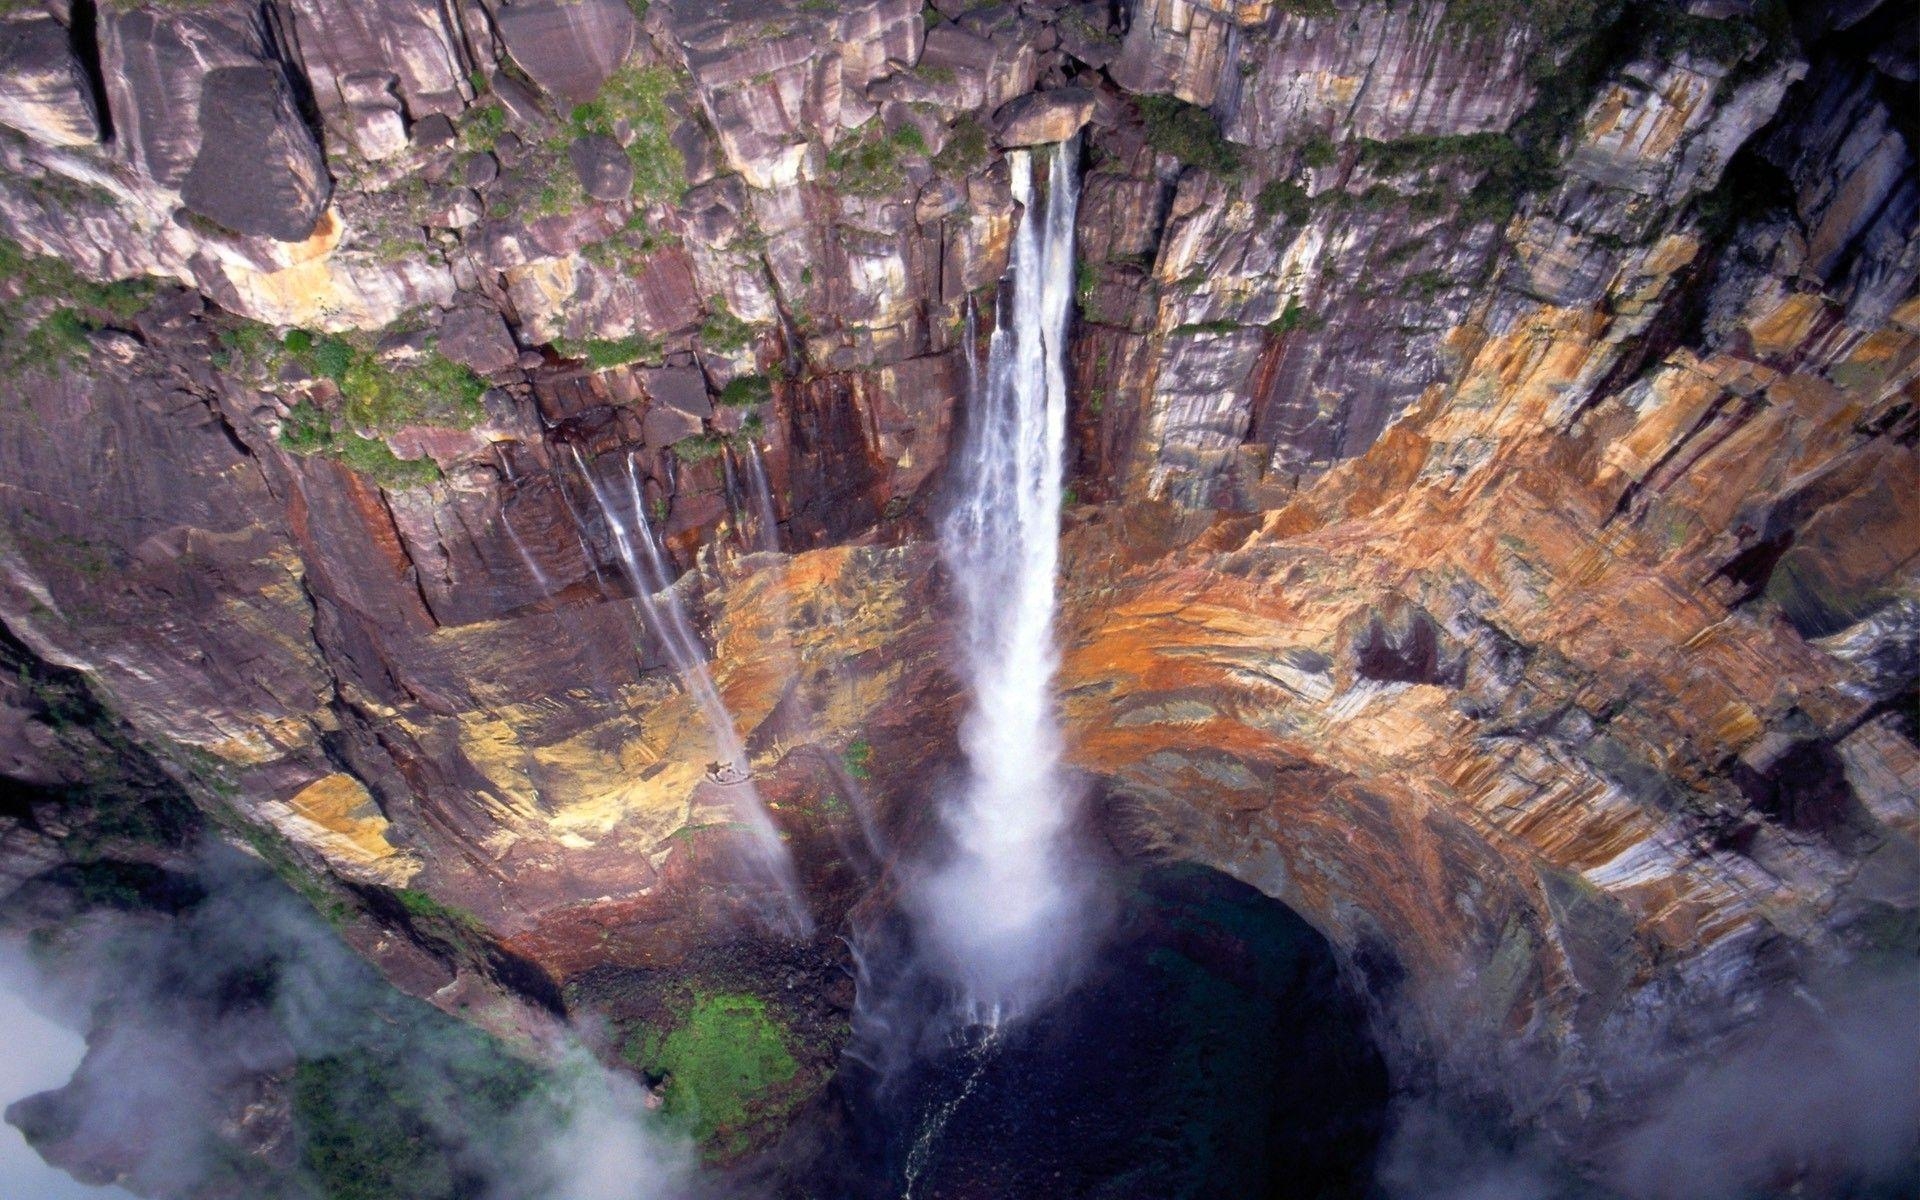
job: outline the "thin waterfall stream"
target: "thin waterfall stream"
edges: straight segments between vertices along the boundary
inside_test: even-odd
[[[574,462],[608,528],[617,557],[650,628],[661,643],[684,688],[699,707],[711,731],[717,754],[713,782],[727,790],[739,821],[749,835],[753,870],[781,897],[780,912],[768,914],[773,923],[795,936],[810,932],[812,924],[790,857],[751,779],[749,759],[733,719],[708,670],[705,650],[672,586],[673,577],[648,520],[636,466],[630,457],[623,466],[624,497],[617,497],[596,476],[586,458],[575,447]]]

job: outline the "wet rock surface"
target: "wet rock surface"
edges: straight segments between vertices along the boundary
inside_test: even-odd
[[[930,837],[930,793],[956,758],[948,585],[930,545],[968,395],[967,312],[990,331],[1016,213],[1001,146],[1085,125],[1061,641],[1071,760],[1099,780],[1124,845],[1219,867],[1300,911],[1371,984],[1395,979],[1401,1045],[1452,1046],[1570,1140],[1641,1077],[1585,1049],[1642,1018],[1708,1045],[1762,992],[1871,945],[1915,910],[1915,415],[1920,345],[1909,16],[1871,2],[1767,24],[1740,13],[1630,4],[1588,26],[1473,21],[1444,5],[1139,4],[1124,22],[1102,7],[785,3],[457,6],[300,0],[290,8],[102,5],[96,21],[15,15],[0,107],[0,228],[8,237],[0,430],[0,621],[37,662],[83,673],[142,745],[173,747],[201,805],[286,840],[302,878],[397,927],[405,888],[472,913],[482,951],[421,951],[408,987],[549,1001],[594,968],[694,959],[752,909],[713,885],[729,856],[726,803],[703,784],[709,737],[628,587],[576,463],[633,486],[623,515],[651,523],[827,928],[870,881],[855,859]],[[21,779],[55,777],[48,720],[0,708],[0,756]],[[752,533],[764,498],[780,553]],[[27,864],[48,845],[13,829]]]

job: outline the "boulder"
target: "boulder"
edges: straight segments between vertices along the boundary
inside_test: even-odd
[[[555,97],[573,105],[592,100],[609,76],[622,64],[634,48],[638,24],[624,0],[529,0],[497,11],[497,27],[511,57],[539,86]]]
[[[205,76],[199,117],[203,142],[182,184],[182,201],[189,210],[236,232],[292,242],[310,237],[332,191],[321,152],[300,114],[278,68],[258,65],[215,69]]]
[[[606,135],[589,135],[575,139],[568,148],[568,157],[588,196],[599,201],[619,201],[631,195],[634,181],[634,168],[631,160],[618,142]]]
[[[1005,148],[1066,142],[1087,124],[1094,112],[1095,96],[1091,90],[1079,87],[1070,87],[1019,97],[1002,106],[993,115],[996,140]]]
[[[446,358],[466,366],[481,375],[491,375],[517,365],[519,353],[502,316],[493,309],[473,307],[457,309],[447,314],[439,329],[437,349]]]
[[[666,446],[701,432],[704,420],[712,415],[713,409],[706,391],[704,375],[695,367],[663,367],[641,371],[644,387],[651,401],[644,422],[644,436],[650,446]]]
[[[34,14],[0,22],[0,122],[42,143],[59,146],[80,146],[98,142],[102,132],[89,81],[69,47],[67,30],[46,14]]]

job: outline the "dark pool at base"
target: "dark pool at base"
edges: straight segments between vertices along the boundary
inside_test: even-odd
[[[885,1080],[852,1058],[835,1081],[833,1109],[779,1190],[790,1197],[911,1200],[1027,1200],[1217,1197],[1239,1200],[1330,1200],[1367,1195],[1388,1101],[1388,1076],[1367,1031],[1362,1005],[1340,985],[1331,946],[1293,911],[1229,877],[1197,866],[1166,866],[1133,871],[1119,881],[1120,913],[1080,987],[1047,1010],[1002,1032],[996,1046],[947,1047]]]

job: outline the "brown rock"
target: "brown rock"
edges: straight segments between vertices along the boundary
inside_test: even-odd
[[[456,309],[446,315],[439,328],[437,348],[442,355],[483,375],[491,375],[515,366],[519,354],[504,320],[496,310],[486,308],[471,307]]]
[[[590,135],[573,140],[568,149],[568,158],[588,196],[600,201],[615,201],[627,198],[632,192],[635,168],[623,147],[610,136]]]

